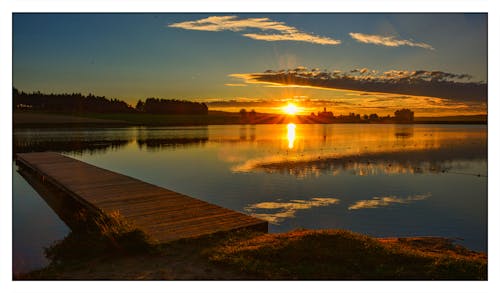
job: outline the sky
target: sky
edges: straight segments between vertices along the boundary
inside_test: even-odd
[[[242,108],[253,109],[259,112],[277,112],[289,102],[297,103],[302,114],[319,111],[325,107],[336,115],[350,113],[390,115],[397,109],[410,108],[419,116],[431,116],[487,114],[487,14],[381,14],[377,13],[277,14],[225,14],[13,14],[13,85],[20,90],[61,93],[80,92],[121,99],[133,105],[140,99],[150,97],[191,100],[205,102],[211,110],[237,111]]]

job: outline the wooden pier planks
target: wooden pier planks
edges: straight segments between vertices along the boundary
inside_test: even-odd
[[[90,209],[105,213],[117,211],[128,221],[134,224],[152,238],[162,243],[175,240],[243,228],[249,228],[267,232],[267,222],[241,213],[212,204],[114,172],[97,167],[53,152],[43,152],[41,153],[27,153],[17,154],[16,158],[18,163],[34,172],[69,196],[73,197]]]

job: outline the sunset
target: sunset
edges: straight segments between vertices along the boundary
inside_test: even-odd
[[[117,98],[133,105],[140,99],[150,97],[188,100],[206,103],[209,109],[236,112],[243,108],[254,109],[258,112],[278,113],[283,105],[291,102],[304,109],[303,113],[317,112],[326,107],[336,115],[351,113],[388,115],[400,108],[410,108],[419,116],[479,115],[487,113],[487,60],[486,33],[487,19],[484,14],[306,14],[84,14],[77,15],[58,14],[16,14],[14,18],[14,87],[25,92],[38,91],[49,93],[80,93]],[[37,51],[31,50],[33,40],[37,41]]]
[[[283,112],[289,115],[293,115],[297,114],[298,110],[299,110],[297,106],[296,105],[292,103],[288,103],[287,105],[283,107]]]
[[[488,132],[492,96],[488,76],[488,13],[12,13],[12,155],[12,280],[349,280],[489,280],[489,181]]]

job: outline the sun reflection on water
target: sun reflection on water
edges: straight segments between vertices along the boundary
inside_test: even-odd
[[[296,126],[294,123],[290,123],[288,124],[287,125],[287,131],[288,147],[289,149],[293,149],[296,136]]]

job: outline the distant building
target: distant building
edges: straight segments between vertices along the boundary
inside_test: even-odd
[[[332,112],[328,111],[326,111],[326,107],[324,107],[324,111],[322,112],[318,112],[318,115],[316,116],[323,118],[328,118],[332,119],[334,117]]]
[[[401,109],[394,112],[395,118],[396,121],[409,122],[415,121],[414,120],[414,112],[408,109]]]

